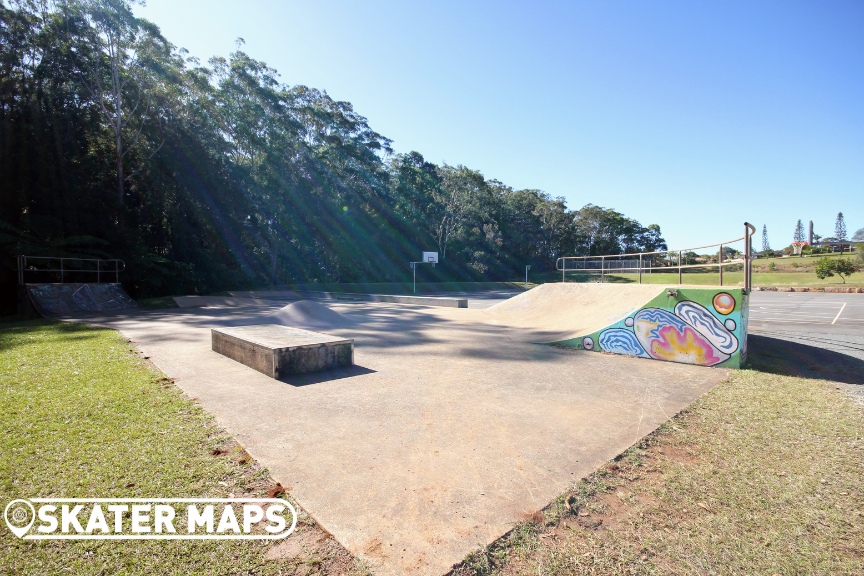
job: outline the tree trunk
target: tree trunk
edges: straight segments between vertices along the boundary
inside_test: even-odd
[[[124,230],[125,220],[125,181],[123,165],[123,150],[122,137],[119,130],[115,133],[116,151],[117,192],[117,223],[120,231]]]

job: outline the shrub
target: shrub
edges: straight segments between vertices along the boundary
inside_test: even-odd
[[[861,269],[861,265],[848,258],[841,258],[831,259],[824,257],[817,262],[815,271],[818,278],[823,279],[837,275],[841,278],[842,281],[845,285],[845,278]]]

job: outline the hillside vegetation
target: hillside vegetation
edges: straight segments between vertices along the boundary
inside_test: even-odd
[[[0,238],[2,303],[14,302],[14,264],[8,255],[95,256],[125,259],[128,268],[121,279],[134,297],[316,282],[403,282],[411,279],[410,261],[418,261],[421,251],[439,251],[440,265],[424,271],[431,280],[508,280],[529,264],[538,272],[553,270],[556,255],[665,249],[659,225],[645,226],[617,211],[589,204],[577,211],[538,189],[516,190],[469,167],[432,164],[418,152],[395,154],[387,137],[375,131],[350,103],[337,101],[318,88],[281,83],[277,71],[243,51],[240,39],[235,52],[203,63],[171,44],[154,23],[134,17],[129,0],[74,0],[41,3],[15,0],[0,3]]]

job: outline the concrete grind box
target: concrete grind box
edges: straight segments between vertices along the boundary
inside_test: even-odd
[[[213,350],[275,379],[283,378],[289,376],[353,365],[353,340],[275,324],[257,325],[220,328],[211,330]]]

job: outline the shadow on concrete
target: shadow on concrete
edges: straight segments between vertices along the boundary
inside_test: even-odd
[[[357,350],[384,350],[393,355],[414,355],[421,347],[425,356],[446,361],[456,358],[473,358],[517,363],[527,360],[543,362],[569,352],[535,343],[555,340],[561,334],[481,322],[475,311],[456,310],[444,317],[429,313],[435,307],[371,303],[352,303],[335,309],[347,320],[328,326],[312,326],[299,322],[295,327],[353,339]],[[282,309],[280,305],[256,305],[252,306],[183,308],[165,310],[129,311],[123,315],[109,315],[92,319],[82,318],[81,321],[122,330],[127,323],[145,322],[153,327],[147,337],[151,342],[194,343],[208,337],[211,328],[273,323],[272,315]]]
[[[336,368],[320,372],[289,376],[280,379],[281,382],[297,387],[312,385],[352,377],[376,373],[376,371],[362,366],[355,365],[350,367]]]
[[[749,368],[770,373],[792,376],[826,380],[864,386],[864,361],[841,353],[812,346],[765,336],[750,334],[748,338],[748,354]]]

